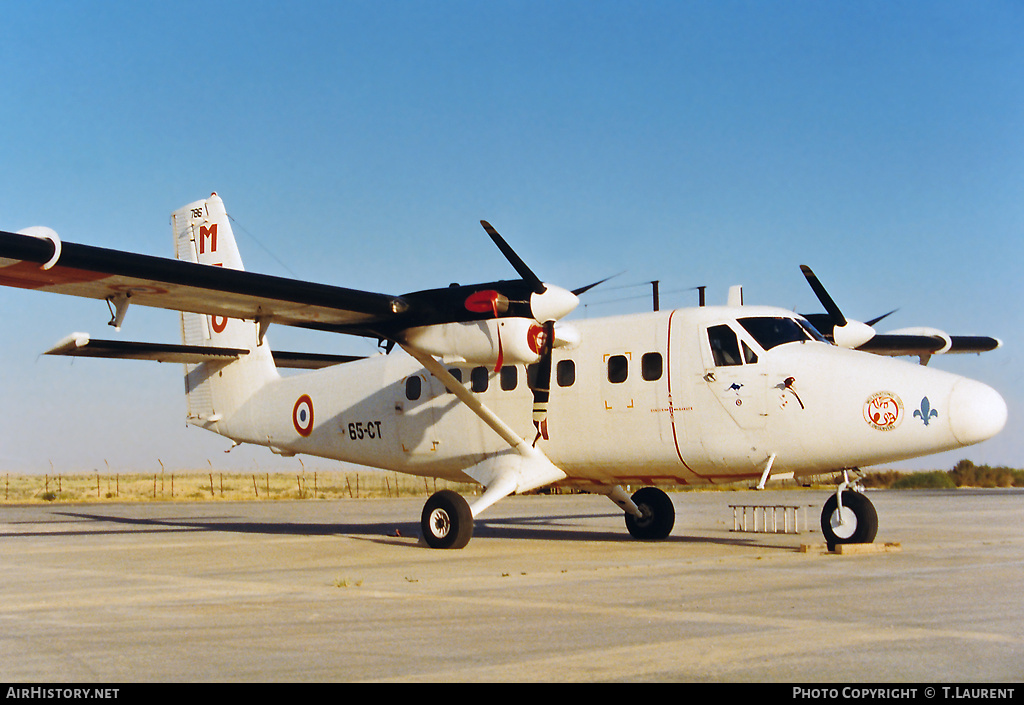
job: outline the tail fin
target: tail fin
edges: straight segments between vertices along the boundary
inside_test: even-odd
[[[209,362],[186,366],[185,382],[189,422],[206,427],[221,422],[228,422],[237,410],[265,384],[278,378],[271,352],[256,322],[183,312],[181,316],[183,342],[188,345],[245,348],[251,353],[229,363]],[[209,198],[191,203],[171,214],[177,259],[240,270],[244,269],[223,201],[214,192]]]

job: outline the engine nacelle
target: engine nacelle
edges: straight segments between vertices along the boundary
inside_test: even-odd
[[[458,322],[438,324],[407,329],[404,334],[404,343],[422,352],[441,357],[447,361],[464,361],[469,363],[489,365],[502,364],[532,364],[540,361],[540,354],[546,342],[544,328],[532,320],[525,318],[506,318],[469,322]],[[578,333],[571,327],[556,326],[555,346],[572,345],[578,341]]]

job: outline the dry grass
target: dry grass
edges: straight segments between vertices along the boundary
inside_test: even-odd
[[[0,472],[0,505],[55,502],[207,501],[290,500],[319,499],[363,499],[409,497],[426,497],[441,489],[451,489],[464,495],[480,494],[481,488],[473,483],[459,483],[368,469],[364,472],[305,471],[298,473],[279,473],[211,472],[203,470],[149,473],[92,473],[43,475]],[[692,486],[664,487],[665,491],[742,491],[750,489],[754,481],[747,480],[735,483],[715,486]],[[773,484],[773,489],[804,489],[806,482],[785,481]],[[822,476],[812,486],[819,488],[833,488],[836,480]],[[572,490],[556,486],[552,491],[558,493]]]
[[[478,486],[376,471],[361,473],[347,472],[263,473],[197,472],[117,474],[37,475],[6,473],[0,477],[0,504],[63,502],[188,501],[291,500],[310,499],[424,497],[440,489],[452,489],[466,495],[479,490]]]

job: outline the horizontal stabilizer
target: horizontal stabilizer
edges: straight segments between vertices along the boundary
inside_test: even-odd
[[[248,349],[209,347],[175,344],[165,344],[108,340],[94,340],[86,333],[74,333],[59,342],[43,354],[86,357],[146,360],[164,362],[195,364],[212,361],[229,362],[249,353]]]
[[[88,333],[72,333],[43,354],[82,357],[145,360],[163,362],[193,364],[205,362],[229,362],[249,354],[249,349],[235,348],[91,339]],[[335,355],[315,353],[273,352],[274,363],[280,368],[316,369],[352,361],[359,358],[355,356]]]
[[[304,369],[318,369],[363,359],[363,356],[354,356],[314,353],[307,353],[276,351],[272,352],[275,365],[279,368]]]

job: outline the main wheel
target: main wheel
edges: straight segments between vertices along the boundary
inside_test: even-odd
[[[641,511],[642,517],[638,518],[627,512],[625,516],[626,527],[631,535],[635,538],[643,540],[662,540],[669,535],[674,525],[675,515],[674,505],[668,495],[663,491],[654,487],[644,487],[633,494],[631,498]]]
[[[836,544],[857,543],[872,543],[876,536],[878,525],[877,513],[873,505],[867,497],[857,492],[842,491],[842,511],[839,510],[837,498],[834,494],[825,502],[821,516],[821,528],[830,551]]]
[[[430,548],[456,549],[465,547],[471,539],[473,532],[473,516],[467,501],[458,493],[448,490],[442,490],[431,496],[424,505],[421,517],[421,528],[423,537]]]

